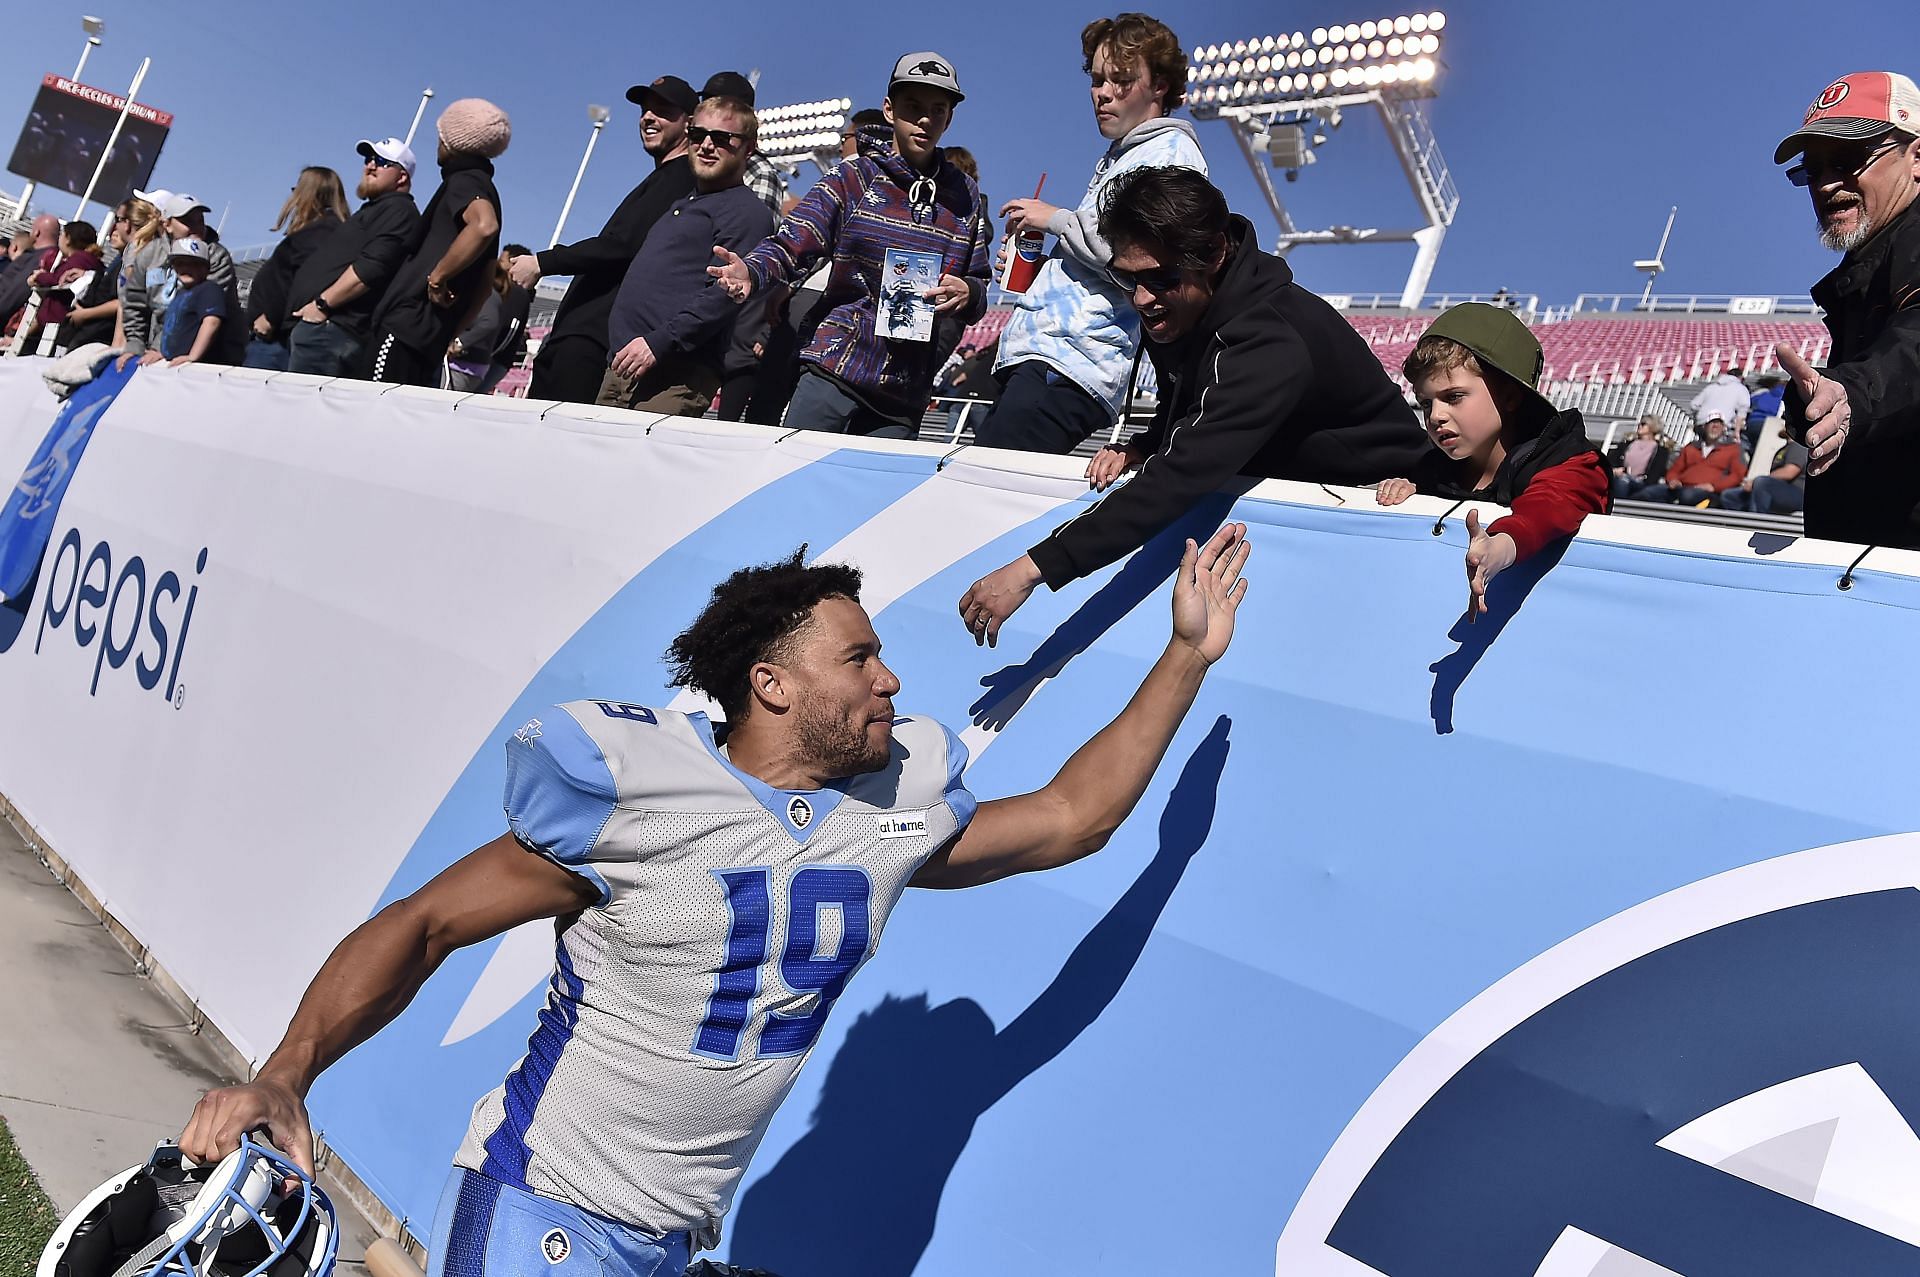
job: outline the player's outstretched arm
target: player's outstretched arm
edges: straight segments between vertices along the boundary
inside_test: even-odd
[[[1121,714],[1075,753],[1050,783],[1038,792],[982,803],[969,826],[922,867],[911,885],[934,888],[968,887],[1020,873],[1062,866],[1100,849],[1137,804],[1190,706],[1209,667],[1224,654],[1232,638],[1236,610],[1249,584],[1240,576],[1250,551],[1244,524],[1224,525],[1202,549],[1189,540],[1173,594],[1173,632],[1167,647]]]
[[[306,1171],[314,1169],[312,1136],[304,1100],[318,1075],[397,1016],[448,954],[533,920],[576,912],[597,900],[596,888],[583,878],[523,848],[508,834],[463,857],[413,894],[387,906],[339,943],[308,987],[284,1037],[250,1084],[211,1090],[200,1099],[178,1143],[193,1160],[211,1163],[235,1149],[242,1134],[265,1127],[274,1144]]]

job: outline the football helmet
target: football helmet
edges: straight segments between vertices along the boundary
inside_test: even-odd
[[[65,1217],[41,1254],[35,1277],[327,1277],[333,1268],[338,1246],[335,1209],[310,1176],[270,1148],[243,1137],[239,1148],[212,1168],[193,1164],[171,1141],[161,1141],[145,1164],[131,1167],[99,1186]]]

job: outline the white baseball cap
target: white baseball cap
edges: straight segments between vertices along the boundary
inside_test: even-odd
[[[163,188],[158,188],[148,191],[134,190],[133,194],[134,198],[141,200],[164,212],[164,205],[174,197],[172,192]]]
[[[163,217],[170,219],[183,218],[194,210],[211,211],[210,205],[189,194],[181,193],[168,193],[165,202],[157,205]]]
[[[197,237],[190,236],[170,242],[169,259],[190,258],[205,262],[209,260],[208,248],[204,241]]]
[[[416,157],[411,148],[400,139],[389,137],[378,141],[363,139],[356,144],[356,152],[364,158],[376,158],[401,165],[410,177],[416,172]]]

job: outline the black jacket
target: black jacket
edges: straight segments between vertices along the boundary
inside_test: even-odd
[[[597,236],[538,252],[537,257],[543,275],[572,275],[572,281],[557,310],[548,340],[564,337],[585,337],[604,350],[608,345],[608,328],[614,297],[650,229],[674,202],[694,191],[694,179],[689,159],[683,155],[660,165],[625,197]]]
[[[285,342],[291,326],[291,309],[288,304],[289,293],[295,277],[305,262],[326,241],[344,226],[342,221],[329,217],[286,235],[254,277],[249,290],[245,326],[250,336],[254,320],[264,315],[273,326],[272,340]]]
[[[413,240],[420,216],[411,194],[393,191],[365,202],[335,233],[325,239],[294,273],[287,297],[287,313],[297,312],[335,282],[349,265],[367,286],[367,291],[346,304],[334,308],[331,321],[339,328],[364,338],[371,318]]]
[[[1296,284],[1286,262],[1259,249],[1252,224],[1236,214],[1230,221],[1230,256],[1207,311],[1190,334],[1166,346],[1147,341],[1161,392],[1154,423],[1132,442],[1153,454],[1135,476],[1029,551],[1048,585],[1057,589],[1132,552],[1237,475],[1356,485],[1414,473],[1432,447],[1406,401],[1364,340],[1327,302]]]
[[[1804,526],[1811,537],[1920,549],[1920,201],[1916,201],[1863,246],[1847,254],[1840,266],[1813,287],[1811,297],[1823,307],[1834,344],[1824,374],[1844,386],[1853,412],[1848,441],[1831,469],[1807,482]],[[1786,400],[1788,425],[1796,433],[1804,428],[1804,402],[1790,384]]]
[[[1643,475],[1635,478],[1635,482],[1655,482],[1663,479],[1671,459],[1670,450],[1664,445],[1656,444]],[[1635,441],[1631,437],[1616,444],[1608,458],[1609,468],[1616,475],[1625,473],[1627,448]]]

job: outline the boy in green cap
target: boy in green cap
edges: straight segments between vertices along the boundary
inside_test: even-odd
[[[1472,592],[1469,615],[1486,612],[1486,588],[1497,574],[1556,540],[1574,535],[1587,513],[1605,513],[1610,507],[1608,467],[1588,437],[1578,411],[1557,412],[1537,388],[1544,360],[1539,343],[1512,311],[1482,303],[1465,303],[1447,310],[1430,326],[1403,363],[1402,372],[1412,386],[1436,452],[1430,453],[1412,478],[1392,478],[1377,485],[1376,500],[1383,506],[1397,505],[1415,494],[1489,501],[1509,507],[1510,513],[1482,529],[1476,510],[1468,513],[1469,546],[1465,562]]]

